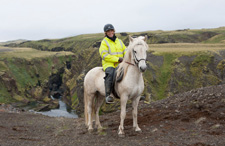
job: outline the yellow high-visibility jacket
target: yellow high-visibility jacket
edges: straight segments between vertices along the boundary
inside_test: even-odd
[[[116,38],[115,42],[106,37],[102,40],[99,50],[100,55],[102,59],[102,64],[104,72],[107,67],[112,67],[116,68],[118,66],[119,62],[118,63],[119,57],[121,57],[123,58],[127,50],[124,44],[120,39]]]

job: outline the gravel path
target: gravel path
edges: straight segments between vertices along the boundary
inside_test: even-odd
[[[27,146],[69,146],[80,145],[78,146],[95,145],[99,146],[104,145],[138,146],[136,145],[161,146],[225,146],[225,85],[221,85],[219,86],[215,86],[197,89],[170,97],[166,99],[148,104],[140,102],[139,108],[138,123],[143,132],[139,133],[134,132],[132,126],[132,119],[131,108],[127,108],[127,115],[125,121],[125,130],[126,136],[123,138],[118,137],[117,131],[120,121],[120,112],[118,111],[100,116],[101,124],[106,128],[102,131],[95,130],[91,133],[88,132],[84,124],[84,118],[70,119],[72,118],[56,118],[25,112],[15,109],[9,105],[0,105],[0,146],[16,146],[20,145]]]

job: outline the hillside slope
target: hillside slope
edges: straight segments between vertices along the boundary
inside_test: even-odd
[[[148,44],[174,43],[225,43],[225,27],[219,27],[221,28],[210,29],[192,30],[188,29],[171,31],[162,31],[160,30],[156,31],[134,32],[125,32],[117,33],[116,35],[121,39],[124,41],[125,45],[128,45],[129,41],[127,35],[136,36],[147,35],[148,37]],[[67,38],[50,40],[51,39],[47,39],[36,41],[29,41],[23,42],[19,44],[14,43],[6,45],[6,46],[13,47],[27,47],[34,48],[39,50],[60,51],[68,51],[79,52],[79,51],[84,49],[97,47],[98,48],[102,39],[104,35],[103,33],[98,33],[100,34],[85,34]]]

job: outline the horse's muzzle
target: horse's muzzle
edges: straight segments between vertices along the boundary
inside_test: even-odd
[[[146,64],[145,66],[140,66],[140,68],[139,68],[141,72],[144,72],[147,68]]]

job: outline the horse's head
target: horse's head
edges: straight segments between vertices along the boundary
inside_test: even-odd
[[[147,42],[147,34],[145,37],[141,36],[137,38],[131,38],[133,37],[129,36],[130,43],[129,46],[132,48],[128,48],[133,50],[130,50],[131,52],[134,63],[136,64],[140,72],[144,72],[145,71],[147,67],[146,63],[147,53],[148,46],[146,42]]]

